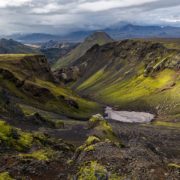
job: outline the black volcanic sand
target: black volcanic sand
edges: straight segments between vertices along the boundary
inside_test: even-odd
[[[108,122],[110,122],[114,130],[114,131],[118,136],[125,146],[129,147],[132,146],[139,146],[137,145],[142,144],[147,148],[148,148],[155,152],[163,158],[168,159],[169,159],[173,162],[180,163],[180,132],[179,128],[172,128],[161,126],[157,126],[149,124],[124,123],[113,121],[112,120]],[[65,120],[65,127],[66,128],[57,130],[49,129],[47,132],[53,136],[64,139],[66,141],[75,145],[75,146],[83,144],[84,140],[87,138],[89,132],[88,127],[86,122],[81,122],[69,120]]]
[[[152,180],[155,177],[159,177],[159,179],[176,180],[179,175],[179,171],[173,169],[172,171],[168,169],[168,164],[172,163],[176,164],[180,164],[180,132],[178,128],[172,128],[157,126],[149,124],[122,123],[113,120],[109,121],[112,126],[114,131],[117,135],[125,147],[119,150],[121,158],[118,153],[116,157],[120,160],[114,161],[114,157],[107,156],[107,151],[113,151],[117,148],[104,146],[99,146],[92,156],[92,158],[96,158],[97,155],[101,159],[103,164],[109,164],[107,168],[113,168],[118,169],[119,174],[128,174],[133,171],[133,177],[136,177],[141,180],[149,179],[153,173]],[[73,154],[70,153],[66,158],[63,158],[59,161],[52,162],[49,164],[36,161],[29,162],[29,161],[21,163],[15,159],[7,158],[9,162],[14,161],[15,166],[10,169],[11,174],[16,175],[15,172],[23,167],[28,167],[29,172],[35,172],[29,176],[33,179],[38,179],[41,177],[45,179],[54,179],[56,176],[60,179],[67,179],[67,175],[72,173],[71,168],[66,166],[67,159],[73,158]],[[72,144],[77,147],[83,144],[87,137],[90,131],[88,128],[88,123],[86,122],[78,121],[70,119],[64,119],[65,127],[62,129],[40,128],[39,130],[56,138],[60,138],[67,142]],[[91,159],[91,154],[90,156],[85,156]],[[142,167],[145,167],[144,172]],[[25,174],[29,174],[26,171]],[[84,162],[84,159],[81,160]]]

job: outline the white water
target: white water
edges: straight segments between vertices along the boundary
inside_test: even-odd
[[[155,116],[152,114],[144,112],[125,111],[116,111],[114,110],[110,107],[106,107],[105,112],[107,120],[108,119],[110,119],[122,122],[133,123],[147,123],[151,122],[154,118]]]

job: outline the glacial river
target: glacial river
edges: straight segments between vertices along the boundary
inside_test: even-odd
[[[107,120],[108,119],[114,120],[122,122],[133,123],[148,123],[152,121],[153,120],[155,116],[152,114],[144,112],[125,111],[116,111],[114,110],[110,107],[106,107],[105,112]]]

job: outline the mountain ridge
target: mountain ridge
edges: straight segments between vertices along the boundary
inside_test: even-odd
[[[85,39],[84,42],[79,45],[74,49],[68,53],[68,54],[61,58],[52,66],[54,68],[52,69],[57,69],[57,68],[65,66],[71,63],[85,54],[87,50],[91,48],[93,45],[97,44],[102,45],[113,41],[111,37],[107,34],[104,32],[96,32],[92,34]]]
[[[103,29],[89,30],[83,30],[71,32],[64,35],[52,34],[39,33],[23,34],[17,34],[9,36],[5,36],[5,38],[11,38],[24,43],[32,43],[45,42],[51,40],[56,40],[68,42],[81,42],[88,36],[93,33],[97,31],[103,31],[109,34],[112,38],[117,40],[131,38],[160,38],[180,38],[180,27],[167,26],[161,25],[138,25],[126,22],[120,22],[116,24]],[[124,30],[129,30],[127,31]]]
[[[2,38],[1,40],[0,38],[0,54],[21,54],[25,53],[27,54],[34,53],[36,54],[40,52],[37,49],[33,48],[32,48],[21,43],[13,40],[14,39],[6,39]]]

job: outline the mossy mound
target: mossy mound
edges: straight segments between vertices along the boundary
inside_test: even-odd
[[[16,149],[14,150],[20,151],[24,151],[28,149],[32,146],[33,141],[33,137],[32,134],[24,132],[19,129],[16,129],[7,124],[5,121],[1,120],[0,121],[0,145],[2,149],[11,148],[11,150]]]
[[[54,138],[46,134],[38,132],[26,132],[8,125],[5,121],[0,120],[0,154],[1,152],[0,161],[0,171],[8,171],[13,178],[22,179],[25,177],[28,178],[37,177],[43,177],[45,173],[50,174],[51,178],[58,176],[59,172],[66,170],[66,162],[68,158],[72,156],[74,149],[73,145],[67,144],[62,139]],[[0,179],[7,180],[2,178],[10,178],[7,173],[0,174]],[[55,172],[55,174],[51,174],[50,172]],[[60,169],[56,169],[57,166]]]
[[[169,168],[180,169],[180,165],[173,163],[172,163],[168,164],[168,166]]]
[[[111,162],[107,159],[121,158],[121,150],[123,146],[120,142],[119,138],[114,134],[111,125],[99,114],[92,116],[89,121],[89,126],[90,132],[88,137],[84,143],[84,144],[77,148],[75,153],[69,164],[69,165],[71,169],[72,167],[73,171],[77,172],[76,178],[80,180],[92,180],[90,179],[96,180],[100,179],[101,180],[107,179],[116,180],[114,179],[120,180],[121,176],[120,175],[115,173],[114,166],[113,164],[112,168],[109,168],[110,164],[108,165],[107,166],[107,162]]]
[[[83,165],[80,169],[77,176],[78,180],[107,180],[105,179],[114,180],[121,180],[123,179],[119,176],[118,176],[115,174],[108,173],[107,169],[96,161],[90,161],[92,162],[88,162]]]
[[[104,119],[102,115],[98,114],[96,115],[94,115],[90,118],[89,123],[89,127],[92,131],[90,133],[91,136],[90,137],[92,136],[92,139],[91,138],[87,139],[87,145],[89,141],[90,143],[91,141],[92,140],[93,140],[93,136],[97,137],[101,139],[101,141],[104,140],[109,140],[115,143],[115,142],[120,143],[120,142],[116,135],[113,131],[112,126],[107,122],[108,121]]]

